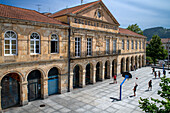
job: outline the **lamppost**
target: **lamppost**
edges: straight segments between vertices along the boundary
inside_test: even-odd
[[[169,37],[168,39],[168,71],[169,69]]]

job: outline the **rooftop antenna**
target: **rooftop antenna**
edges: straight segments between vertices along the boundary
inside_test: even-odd
[[[83,4],[83,0],[81,0],[81,6]]]
[[[42,5],[38,4],[36,5],[38,8],[38,12],[40,12],[40,6]]]

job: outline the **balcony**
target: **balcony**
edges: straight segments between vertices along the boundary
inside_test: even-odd
[[[120,54],[120,50],[116,51],[111,51],[113,52],[109,51],[94,51],[90,54],[92,55],[87,54],[87,52],[81,52],[80,56],[75,56],[75,53],[73,52],[70,53],[70,57],[73,58],[82,58],[95,57],[99,57],[110,56],[114,56]]]

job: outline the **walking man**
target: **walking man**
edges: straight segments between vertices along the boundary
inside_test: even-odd
[[[136,96],[136,90],[138,85],[135,83],[134,90],[133,88],[134,92],[134,96]]]
[[[117,77],[118,76],[114,75],[114,85],[116,83],[117,85]]]
[[[151,79],[148,83],[149,87],[148,86],[148,90],[151,89],[152,91],[152,81]]]

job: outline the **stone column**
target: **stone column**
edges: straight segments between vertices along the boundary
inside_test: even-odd
[[[28,104],[28,83],[26,82],[22,83],[20,83],[20,105],[23,105],[21,106],[26,105]]]
[[[101,80],[102,82],[105,78],[105,66],[102,67],[104,68],[100,70],[102,70]]]
[[[92,83],[93,84],[97,83],[96,82],[96,68],[93,69],[93,70]]]
[[[70,91],[74,90],[73,89],[73,74],[75,73],[71,72],[70,73]]]
[[[109,77],[111,80],[112,76],[112,63],[110,66],[110,75]]]
[[[80,79],[80,87],[83,87],[81,88],[85,87],[85,83],[86,77],[85,79],[86,75],[85,77],[86,72],[85,68],[82,73],[83,74],[79,76],[81,76]]]
[[[45,79],[41,78],[41,97],[44,99],[48,98],[48,78],[43,78]]]

